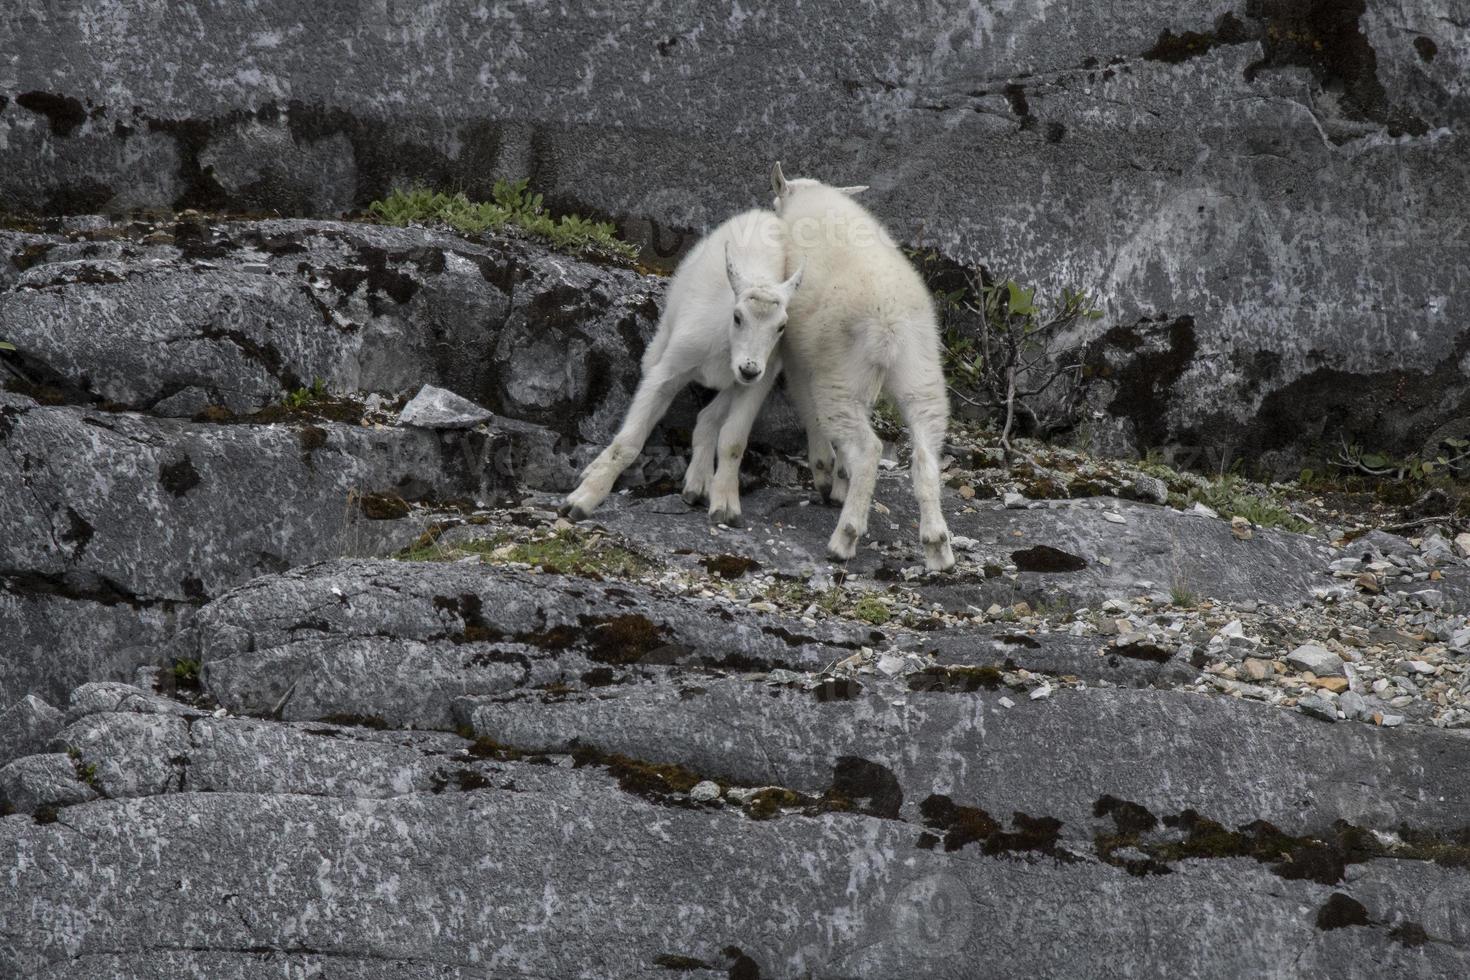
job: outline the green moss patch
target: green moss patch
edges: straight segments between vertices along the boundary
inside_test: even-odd
[[[443,542],[443,529],[427,531],[413,545],[397,555],[398,559],[410,561],[456,561],[476,555],[489,564],[527,564],[554,574],[569,574],[599,579],[605,576],[620,578],[636,577],[656,568],[652,561],[598,532],[586,532],[574,528],[558,530],[551,534],[520,539],[508,531],[489,537]]]
[[[573,213],[554,218],[545,208],[542,195],[531,193],[527,178],[515,181],[498,180],[493,186],[491,201],[471,201],[464,193],[447,194],[420,188],[394,191],[385,198],[371,202],[368,211],[370,218],[390,225],[443,224],[464,235],[471,236],[499,229],[514,228],[548,242],[556,248],[586,256],[630,263],[638,257],[639,247],[618,238],[614,223],[589,220]]]

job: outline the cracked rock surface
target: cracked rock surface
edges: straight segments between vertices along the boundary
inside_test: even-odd
[[[1206,481],[1033,445],[1015,466],[962,423],[945,446],[943,502],[958,560],[952,574],[923,571],[903,445],[889,445],[863,550],[839,568],[821,550],[838,512],[814,501],[798,458],[782,452],[780,416],[747,460],[743,528],[715,526],[678,496],[690,399],[606,505],[578,526],[555,517],[558,497],[623,408],[657,304],[658,279],[504,242],[322,222],[267,221],[178,226],[171,242],[21,232],[0,303],[22,314],[0,399],[0,583],[0,868],[0,977],[761,977],[1186,976],[1451,977],[1470,973],[1470,752],[1470,558],[1445,527],[1417,523],[1407,536],[1372,530],[1290,487],[1241,486],[1260,521],[1220,515],[1189,497]],[[399,414],[425,383],[454,422],[440,431]],[[583,351],[580,365],[524,353],[529,336]],[[87,344],[89,315],[123,333]]]

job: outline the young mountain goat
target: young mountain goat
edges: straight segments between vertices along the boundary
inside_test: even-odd
[[[691,380],[720,391],[700,413],[693,436],[693,451],[682,494],[691,505],[708,498],[710,521],[736,526],[741,523],[738,470],[751,426],[782,367],[777,345],[786,326],[787,306],[803,278],[799,262],[787,279],[785,225],[770,211],[753,210],[731,218],[702,240],[679,265],[667,291],[665,308],[656,333],[643,358],[641,379],[624,423],[611,444],[583,471],[581,484],[566,498],[560,513],[575,520],[583,519],[605,498],[624,469],[637,457],[654,425],[663,416],[676,394]]]
[[[828,543],[828,554],[837,561],[851,559],[866,528],[882,447],[869,422],[871,410],[881,389],[886,391],[897,404],[912,434],[912,486],[920,508],[920,536],[929,570],[946,570],[954,565],[948,529],[940,507],[939,454],[947,427],[949,409],[936,318],[929,290],[879,222],[850,196],[849,189],[831,187],[811,179],[786,180],[778,162],[771,173],[776,210],[788,227],[787,267],[803,269],[806,285],[790,304],[790,326],[781,345],[787,371],[787,392],[806,426],[813,479],[824,498],[845,499],[837,526]]]

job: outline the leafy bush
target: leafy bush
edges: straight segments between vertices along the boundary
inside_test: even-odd
[[[1089,295],[1066,287],[1057,301],[1038,302],[1035,288],[1025,288],[1014,281],[986,282],[982,271],[973,276],[967,294],[944,293],[938,301],[959,304],[978,318],[978,332],[972,337],[950,330],[944,341],[946,375],[956,396],[966,403],[991,413],[1001,425],[1001,442],[1007,449],[1017,412],[1027,415],[1032,433],[1041,438],[1074,424],[1079,411],[1081,362],[1075,351],[1054,349],[1053,338],[1082,320],[1102,317]]]
[[[490,201],[472,201],[462,193],[450,195],[421,188],[393,191],[387,198],[370,203],[369,213],[383,223],[393,225],[442,223],[465,235],[473,235],[508,226],[515,227],[567,251],[629,262],[638,256],[638,247],[618,239],[613,223],[592,221],[576,215],[565,215],[555,219],[545,211],[542,195],[529,193],[527,178],[515,181],[496,180]]]
[[[1213,509],[1224,519],[1240,516],[1262,528],[1278,528],[1299,533],[1310,533],[1313,525],[1294,514],[1280,502],[1254,492],[1242,478],[1234,474],[1226,474],[1190,490],[1186,496],[1187,503],[1199,502]]]
[[[1345,438],[1337,458],[1329,461],[1335,467],[1369,476],[1404,481],[1427,479],[1438,476],[1462,480],[1470,477],[1470,439],[1460,437],[1444,436],[1433,447],[1421,452],[1398,458],[1382,452],[1372,452],[1355,443],[1349,444]],[[1311,478],[1311,471],[1305,471],[1303,480]]]

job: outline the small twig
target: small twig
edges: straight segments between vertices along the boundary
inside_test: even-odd
[[[1015,403],[1015,369],[1013,365],[1008,370],[1007,386],[1006,415],[1004,426],[1000,437],[1001,445],[1008,455],[1013,451],[1009,441],[1009,434],[1013,423]]]
[[[1399,523],[1381,525],[1378,529],[1387,532],[1394,533],[1436,523],[1443,524],[1451,528],[1457,526],[1448,515],[1439,515],[1437,516],[1427,517]]]

